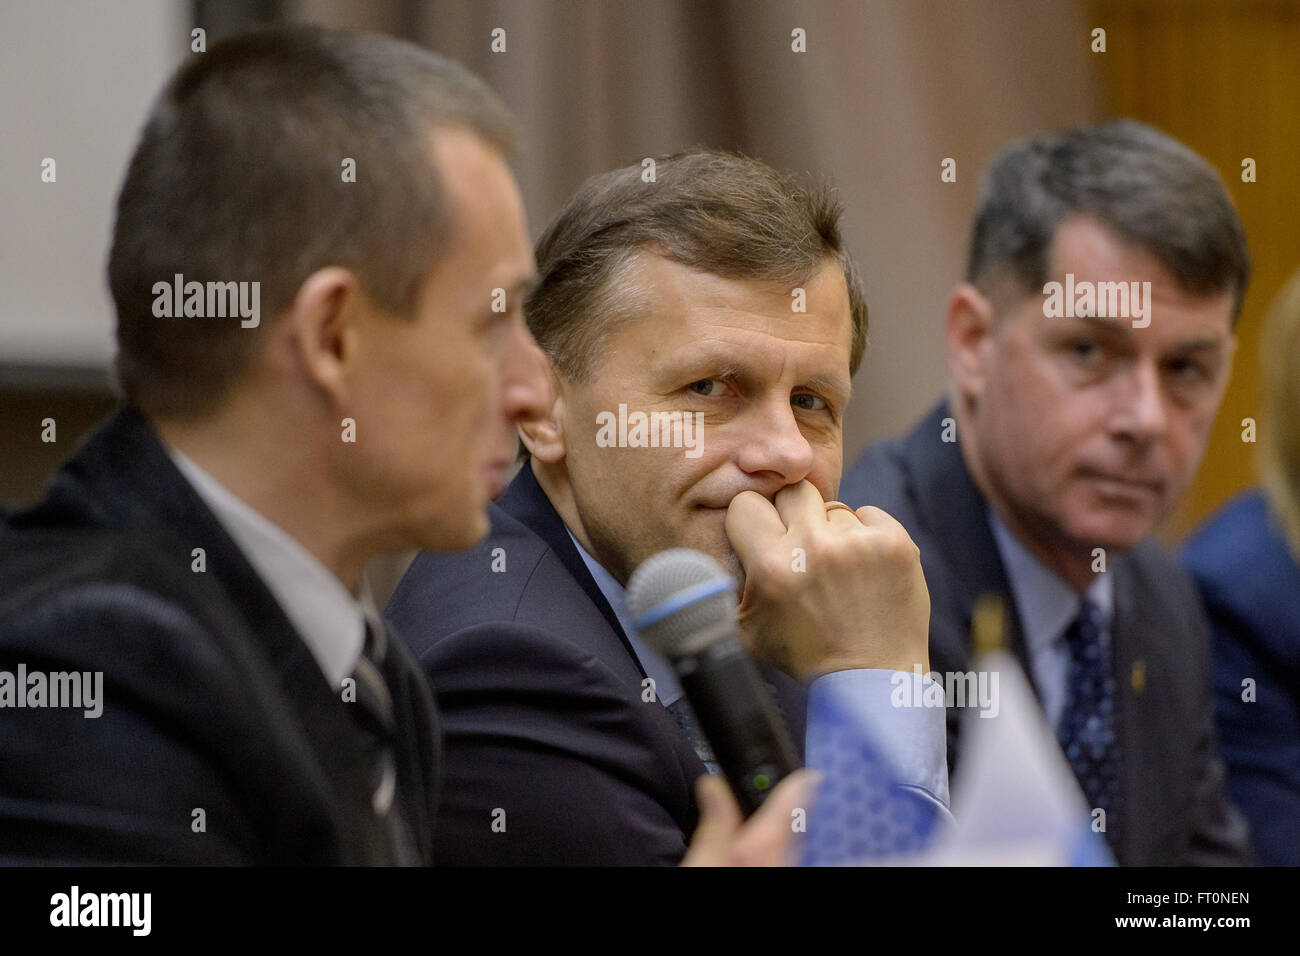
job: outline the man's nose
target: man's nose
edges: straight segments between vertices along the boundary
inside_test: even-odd
[[[1140,361],[1135,364],[1131,373],[1123,378],[1122,393],[1118,398],[1118,407],[1114,422],[1115,431],[1120,435],[1140,443],[1149,443],[1157,440],[1165,434],[1168,424],[1165,397],[1162,390],[1159,372],[1152,361]]]
[[[813,449],[801,430],[788,396],[764,403],[744,417],[742,425],[747,431],[737,455],[737,463],[741,470],[756,477],[771,475],[780,478],[779,487],[799,482],[807,476],[814,462]],[[706,432],[703,440],[709,440]]]
[[[538,418],[548,413],[553,403],[549,372],[549,359],[533,338],[524,322],[520,319],[512,329],[502,355],[502,415],[511,423]]]

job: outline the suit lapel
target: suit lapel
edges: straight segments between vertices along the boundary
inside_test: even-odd
[[[629,640],[612,608],[592,576],[570,537],[567,528],[536,479],[527,461],[497,505],[540,537],[558,558],[608,623],[643,679],[646,675]]]
[[[1142,644],[1149,623],[1144,620],[1134,587],[1135,577],[1129,566],[1130,557],[1120,556],[1112,562],[1108,573],[1113,574],[1114,602],[1110,636],[1111,657],[1116,684],[1117,736],[1120,743],[1120,782],[1125,818],[1130,821],[1159,819],[1161,806],[1150,798],[1166,789],[1157,781],[1150,776],[1164,766],[1167,758],[1150,747],[1153,742],[1148,728],[1143,726],[1142,699],[1145,692],[1145,654]],[[1121,826],[1120,839],[1122,861],[1148,859],[1150,854],[1143,847],[1145,835],[1138,826]],[[1136,768],[1146,768],[1140,778]]]
[[[1021,663],[1033,684],[1021,622],[999,551],[989,523],[988,506],[967,470],[958,441],[948,442],[941,440],[950,411],[946,402],[942,402],[906,437],[903,451],[916,491],[915,507],[924,527],[931,529],[934,542],[943,553],[930,555],[930,562],[942,562],[948,569],[945,574],[926,577],[952,590],[946,597],[958,612],[963,648],[970,654],[970,635],[974,605],[981,595],[991,591],[1004,599],[1007,646]]]
[[[54,477],[46,499],[32,510],[14,517],[18,526],[29,515],[33,520],[78,525],[87,524],[123,530],[159,532],[162,553],[174,548],[176,561],[191,565],[193,548],[204,548],[206,569],[242,613],[254,651],[268,659],[289,706],[299,715],[305,738],[331,782],[354,805],[369,806],[364,755],[358,745],[355,725],[336,689],[329,686],[309,649],[262,580],[227,533],[178,470],[146,421],[137,412],[125,407],[94,431]],[[343,827],[357,834],[370,820],[349,820]]]
[[[573,544],[565,525],[537,481],[529,465],[525,465],[496,505],[529,528],[549,546],[606,620],[642,679],[647,676],[620,622]],[[756,662],[763,678],[790,730],[800,756],[804,751],[804,732],[806,716],[806,692],[797,681],[761,662]],[[665,723],[685,742],[685,736],[665,712]],[[703,764],[696,760],[690,761],[692,770],[704,771]]]
[[[206,569],[234,599],[250,620],[259,623],[262,649],[270,656],[277,669],[298,682],[310,678],[323,685],[318,665],[267,587],[209,509],[176,468],[150,427],[139,414],[126,407],[93,433],[55,477],[47,502],[61,509],[87,512],[95,523],[122,529],[153,529],[175,535],[181,547],[176,559],[192,563],[192,548],[203,548]]]

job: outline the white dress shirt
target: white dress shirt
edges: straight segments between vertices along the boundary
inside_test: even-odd
[[[354,670],[364,644],[366,612],[361,601],[367,599],[363,588],[360,600],[349,593],[340,580],[296,540],[228,490],[181,451],[164,443],[168,455],[265,583],[312,654],[330,686],[337,689]]]

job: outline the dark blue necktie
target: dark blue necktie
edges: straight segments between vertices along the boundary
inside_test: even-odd
[[[1070,651],[1066,704],[1058,730],[1058,740],[1077,778],[1091,809],[1101,808],[1105,811],[1106,839],[1113,845],[1119,798],[1119,758],[1116,728],[1116,684],[1111,666],[1102,646],[1100,609],[1085,597],[1078,615],[1065,634]]]

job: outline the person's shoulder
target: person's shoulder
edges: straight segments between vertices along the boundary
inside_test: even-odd
[[[6,656],[24,652],[114,674],[167,672],[178,683],[190,676],[196,685],[210,686],[253,665],[244,658],[249,648],[237,647],[235,636],[246,630],[237,610],[203,568],[203,560],[171,533],[89,529],[35,529],[0,533],[0,644]]]
[[[869,504],[881,508],[907,525],[917,504],[916,473],[939,460],[945,443],[956,442],[955,424],[948,413],[946,403],[940,402],[923,415],[907,432],[896,436],[878,439],[870,444],[843,474],[838,497],[854,508]]]
[[[1224,577],[1247,573],[1252,564],[1261,559],[1272,559],[1286,552],[1286,544],[1270,510],[1266,497],[1262,491],[1256,489],[1235,497],[1204,521],[1188,538],[1180,553],[1181,564],[1200,581],[1211,582]]]
[[[512,657],[533,655],[543,633],[551,634],[550,644],[561,644],[560,650],[582,657],[605,656],[610,641],[618,643],[606,618],[557,552],[532,530],[499,509],[493,509],[491,535],[475,548],[456,554],[422,552],[412,562],[385,609],[385,617],[424,664],[434,646],[465,630],[497,634],[503,648],[518,647]]]
[[[1152,602],[1170,603],[1182,606],[1190,600],[1193,608],[1199,613],[1199,606],[1195,599],[1195,586],[1189,574],[1180,565],[1175,554],[1154,537],[1146,537],[1122,555],[1121,560],[1127,585],[1146,606],[1152,606]]]
[[[495,504],[489,507],[491,530],[486,538],[474,547],[454,552],[423,551],[417,554],[403,575],[383,612],[418,652],[447,633],[486,619],[511,619],[536,568],[551,550],[539,536]]]
[[[1300,566],[1291,552],[1277,518],[1263,493],[1255,491],[1238,497],[1214,514],[1189,539],[1179,555],[1182,565],[1193,578],[1210,615],[1219,624],[1234,632],[1246,628],[1255,632],[1259,641],[1294,655],[1294,646],[1300,646]]]
[[[577,700],[629,700],[634,694],[600,657],[561,631],[513,622],[485,621],[453,632],[429,648],[419,660],[435,689],[441,710],[446,710],[451,698],[480,693],[507,693],[515,700],[521,695],[552,699],[561,707],[576,706]]]
[[[900,488],[905,480],[904,437],[897,436],[874,440],[844,472],[840,487],[840,499],[855,507],[874,502],[887,490]]]
[[[33,859],[157,862],[248,862],[291,837],[308,844],[300,830],[318,820],[304,809],[314,780],[290,707],[253,628],[214,579],[169,533],[41,529],[0,533],[0,670],[10,675],[12,686],[27,678],[27,696],[46,694],[41,709],[0,709],[0,760],[18,766],[30,757],[30,741],[38,740],[43,754],[60,754],[59,763],[45,759],[27,766],[20,791],[46,844]],[[270,825],[257,811],[278,802],[295,806],[296,823]],[[208,840],[195,842],[189,827],[193,807],[206,808]],[[75,710],[53,696],[56,686],[61,694],[80,693],[84,707]],[[70,828],[55,810],[60,806],[82,815],[80,825]]]
[[[0,532],[0,605],[9,613],[2,619],[11,621],[16,614],[34,614],[61,594],[78,593],[84,602],[87,594],[102,594],[106,605],[114,604],[114,591],[151,592],[164,603],[182,604],[199,599],[208,586],[200,570],[204,562],[173,533],[161,530],[141,531],[69,526],[61,527],[6,528]]]

